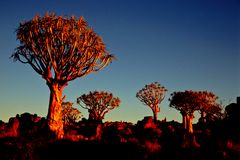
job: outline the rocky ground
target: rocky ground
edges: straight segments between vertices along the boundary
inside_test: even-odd
[[[190,142],[192,138],[185,134],[180,123],[173,121],[169,122],[165,121],[159,121],[155,125],[151,117],[147,117],[135,124],[124,122],[108,122],[102,123],[92,122],[84,119],[74,124],[65,127],[65,137],[61,141],[50,137],[46,129],[46,119],[28,113],[24,113],[15,117],[10,118],[8,123],[0,122],[0,160],[19,160],[64,159],[140,159],[192,159],[196,160],[221,159],[240,159],[240,131],[239,127],[233,125],[232,121],[228,120],[219,121],[209,124],[198,124],[194,125],[195,132],[194,136],[198,145]]]

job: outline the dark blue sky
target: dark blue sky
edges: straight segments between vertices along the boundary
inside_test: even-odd
[[[167,120],[182,120],[179,112],[168,107],[168,97],[174,91],[182,91],[188,89],[213,91],[226,104],[234,102],[236,97],[240,95],[240,3],[236,0],[168,0],[163,1],[157,0],[124,0],[118,1],[108,0],[78,0],[57,0],[14,1],[0,1],[0,16],[1,20],[0,33],[0,101],[0,119],[7,121],[10,116],[25,112],[36,113],[42,116],[46,116],[48,107],[49,91],[43,79],[28,66],[18,63],[13,63],[9,58],[12,53],[19,43],[14,32],[20,22],[31,19],[36,14],[43,15],[46,11],[54,12],[58,15],[75,16],[84,16],[89,25],[102,37],[109,51],[118,59],[98,73],[93,73],[83,78],[70,82],[64,92],[69,101],[75,102],[77,97],[92,90],[102,90],[111,92],[122,100],[121,106],[107,115],[105,120],[121,120],[134,122],[148,115],[152,115],[150,108],[141,104],[135,96],[136,92],[149,83],[157,81],[168,89],[166,97],[162,103],[159,115],[160,120],[167,116]],[[88,113],[80,108],[86,118]]]

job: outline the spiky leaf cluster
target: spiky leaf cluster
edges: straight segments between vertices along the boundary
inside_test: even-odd
[[[164,98],[167,90],[164,86],[162,86],[157,82],[152,83],[147,85],[145,85],[145,87],[137,92],[136,97],[144,104],[152,108],[153,107],[161,103],[161,102]]]

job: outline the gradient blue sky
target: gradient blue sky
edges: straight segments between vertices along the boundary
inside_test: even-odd
[[[152,115],[150,108],[142,104],[135,96],[137,91],[141,89],[146,84],[157,81],[168,89],[167,95],[161,104],[161,111],[158,115],[160,119],[174,120],[181,121],[181,116],[177,110],[169,108],[168,98],[173,91],[183,91],[188,89],[197,90],[206,90],[214,92],[226,104],[236,101],[236,96],[240,96],[240,3],[236,0],[134,0],[55,0],[45,0],[19,1],[7,0],[0,2],[0,17],[1,21],[0,32],[0,119],[6,121],[11,117],[25,112],[36,113],[41,116],[47,116],[49,96],[49,90],[45,82],[30,66],[19,63],[14,63],[9,58],[19,43],[16,39],[15,30],[22,21],[29,20],[36,14],[42,15],[47,11],[54,12],[58,15],[77,16],[84,16],[88,23],[103,39],[109,51],[116,56],[117,60],[99,72],[74,80],[65,88],[64,93],[69,101],[75,102],[77,97],[92,90],[102,90],[111,92],[120,98],[122,102],[120,107],[106,114],[105,120],[116,121],[121,120],[135,122],[145,116]],[[89,117],[86,111],[76,105],[85,117]]]

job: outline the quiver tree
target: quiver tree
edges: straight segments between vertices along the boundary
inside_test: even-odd
[[[157,122],[157,113],[160,112],[159,104],[160,104],[165,97],[165,96],[167,89],[163,86],[162,86],[157,82],[152,83],[147,85],[145,85],[145,87],[137,92],[136,97],[145,105],[146,105],[150,107],[153,113],[153,116],[154,122]]]
[[[199,91],[198,93],[199,109],[201,116],[199,120],[201,123],[205,123],[211,121],[213,121],[217,119],[220,119],[222,115],[222,108],[221,104],[217,102],[218,98],[214,93],[206,91]]]
[[[59,138],[62,138],[64,134],[61,114],[62,94],[64,88],[68,82],[80,77],[82,77],[92,72],[101,70],[104,67],[112,60],[113,56],[107,52],[104,44],[100,36],[97,35],[87,24],[83,17],[77,19],[74,17],[67,17],[57,16],[53,14],[49,15],[47,13],[44,17],[36,16],[31,20],[21,23],[17,30],[17,38],[20,42],[20,45],[15,50],[12,56],[13,60],[19,61],[25,64],[29,64],[46,82],[50,90],[50,97],[48,114],[47,116],[49,129]]]
[[[81,116],[81,112],[76,108],[73,107],[73,103],[69,102],[62,102],[62,119],[65,126],[68,126],[73,124],[80,120]]]
[[[174,92],[171,94],[171,98],[169,99],[170,103],[170,107],[174,108],[180,111],[181,114],[183,119],[183,127],[185,130],[186,131],[191,134],[193,131],[192,123],[194,116],[194,112],[199,109],[198,101],[197,92],[189,90],[182,92]]]
[[[223,108],[222,104],[218,103],[212,106],[212,107],[207,110],[206,117],[206,122],[213,122],[217,120],[220,120],[224,118]]]
[[[118,97],[114,97],[112,93],[105,92],[101,91],[96,91],[92,92],[89,92],[89,94],[84,94],[81,96],[77,98],[77,104],[78,104],[83,108],[88,110],[89,114],[89,120],[99,121],[101,122],[104,118],[106,114],[107,113],[111,110],[118,107],[120,104],[120,100]]]
[[[197,143],[193,134],[193,126],[192,124],[194,116],[194,112],[197,110],[199,110],[199,101],[197,92],[189,90],[186,91],[182,92],[174,92],[171,94],[171,98],[169,99],[170,103],[170,107],[172,107],[180,111],[181,114],[183,118],[183,127],[185,132],[183,146],[188,146],[191,144],[195,146],[199,146]]]

